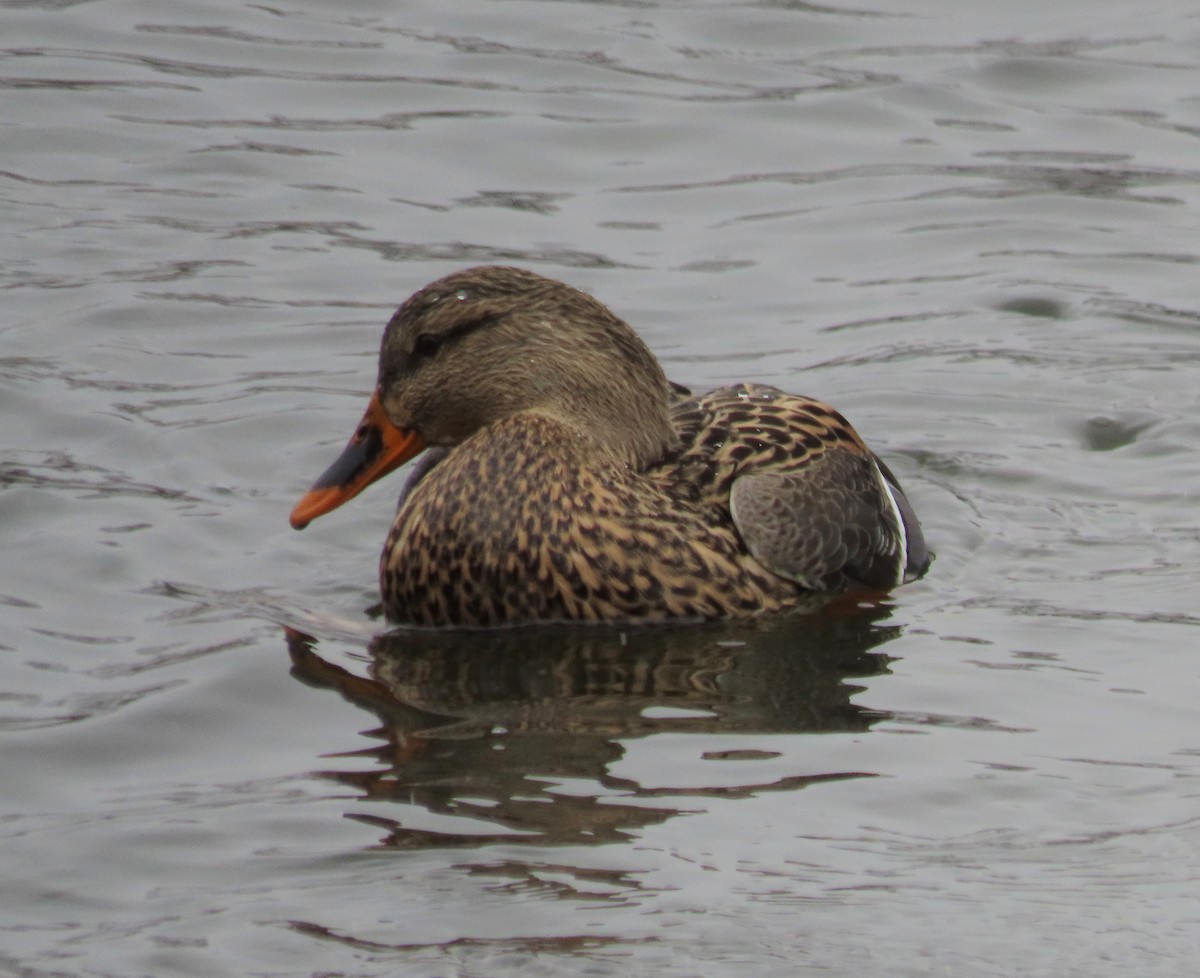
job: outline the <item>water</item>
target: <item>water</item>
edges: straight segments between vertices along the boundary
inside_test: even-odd
[[[0,287],[0,597],[1,973],[33,975],[1166,975],[1190,974],[1200,943],[1197,495],[1200,440],[1196,298],[1200,23],[1191,3],[646,4],[548,3],[231,5],[126,0],[77,5],[46,0],[0,10]],[[929,576],[881,605],[807,619],[644,632],[373,640],[374,565],[400,481],[395,477],[300,535],[287,528],[288,509],[349,435],[370,389],[381,324],[405,294],[455,267],[495,260],[524,264],[594,292],[639,328],[676,379],[698,387],[751,379],[829,399],[850,417],[904,481],[938,557]]]

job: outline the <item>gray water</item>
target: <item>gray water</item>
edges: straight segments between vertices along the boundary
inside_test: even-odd
[[[0,8],[0,881],[0,973],[27,976],[753,975],[1176,976],[1192,973],[1200,946],[1200,693],[1197,487],[1200,483],[1200,18],[1193,2],[905,0],[889,3],[272,3],[33,0]],[[929,576],[881,605],[760,623],[622,633],[377,637],[375,563],[402,479],[394,477],[300,535],[287,528],[288,509],[351,433],[371,385],[381,324],[411,290],[455,268],[488,260],[522,264],[592,291],[642,331],[674,379],[697,387],[758,380],[829,400],[847,414],[903,480],[938,555]]]

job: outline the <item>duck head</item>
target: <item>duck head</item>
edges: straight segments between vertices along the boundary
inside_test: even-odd
[[[426,286],[404,302],[389,321],[382,340],[377,383],[364,416],[346,448],[291,512],[291,525],[297,529],[337,507],[430,446],[452,448],[496,421],[526,412],[541,412],[578,427],[611,462],[640,469],[660,459],[677,442],[668,409],[668,383],[657,360],[632,329],[597,300],[560,282],[518,268],[487,266],[459,271]]]

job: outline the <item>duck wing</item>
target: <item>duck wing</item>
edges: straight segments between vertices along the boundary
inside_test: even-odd
[[[701,486],[700,495],[727,510],[748,551],[764,568],[809,590],[829,591],[853,586],[890,587],[922,574],[929,560],[919,525],[895,478],[876,457],[842,415],[824,403],[764,385],[748,384],[718,389],[691,402],[675,404],[675,422],[686,447],[676,465],[683,481]]]
[[[902,581],[906,547],[904,529],[871,458],[835,446],[810,456],[804,463],[784,470],[749,471],[735,478],[730,490],[731,516],[752,556],[770,571],[814,591],[836,590],[853,584],[887,588]]]

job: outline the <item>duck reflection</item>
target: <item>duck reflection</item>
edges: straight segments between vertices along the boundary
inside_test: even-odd
[[[542,844],[610,841],[638,827],[664,821],[704,797],[746,795],[767,790],[794,790],[814,782],[869,775],[845,771],[777,777],[764,784],[677,788],[647,787],[612,773],[629,740],[659,733],[801,733],[865,731],[886,715],[855,705],[853,680],[886,673],[890,659],[878,649],[900,633],[898,626],[886,626],[887,606],[840,604],[803,616],[693,626],[618,628],[566,626],[468,632],[392,631],[371,640],[368,676],[357,675],[319,655],[315,638],[289,629],[287,637],[295,677],[311,685],[329,688],[378,717],[381,726],[367,733],[381,744],[339,756],[374,757],[379,765],[371,771],[327,771],[324,776],[362,791],[366,799],[402,801],[454,819],[447,831],[409,829],[385,813],[351,816],[385,829],[385,845],[413,848],[524,839]],[[771,752],[735,748],[704,753],[703,757],[722,760],[771,758]]]

